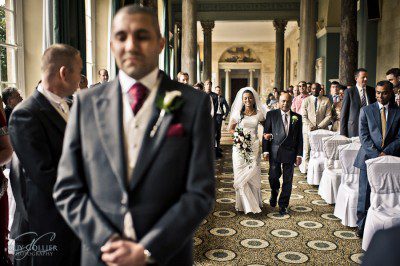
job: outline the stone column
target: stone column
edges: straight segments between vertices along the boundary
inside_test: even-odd
[[[254,76],[253,74],[255,70],[253,69],[249,69],[249,86],[255,89],[257,88],[254,88]]]
[[[174,26],[174,76],[175,78],[177,74],[180,70],[181,72],[181,35],[182,27],[181,22],[176,22]]]
[[[192,84],[196,83],[197,79],[197,26],[196,28],[197,16],[196,8],[197,0],[182,0],[182,53],[181,57],[182,71],[189,73],[189,83]]]
[[[231,104],[231,95],[230,78],[230,74],[228,74],[232,71],[229,69],[225,69],[225,94],[226,102],[227,100],[228,104]]]
[[[298,81],[314,81],[315,77],[316,46],[316,0],[301,0],[300,7],[300,35],[299,50]]]
[[[214,21],[202,21],[201,24],[203,30],[204,38],[204,45],[203,49],[204,53],[204,60],[203,77],[203,81],[210,79],[211,81],[212,63],[212,29],[213,29],[215,25]]]
[[[341,21],[340,44],[339,69],[339,82],[344,85],[355,85],[354,73],[357,68],[357,59],[358,55],[357,48],[357,1],[349,0],[341,0]]]
[[[272,22],[276,31],[276,37],[275,58],[275,85],[279,90],[283,90],[284,84],[284,34],[287,23],[287,21],[285,20],[277,20],[277,19]]]

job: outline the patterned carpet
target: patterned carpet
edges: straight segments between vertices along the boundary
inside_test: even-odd
[[[328,204],[317,195],[318,187],[308,185],[305,178],[296,167],[292,191],[289,214],[282,217],[277,213],[278,208],[273,208],[268,204],[270,193],[268,178],[268,165],[263,161],[262,166],[262,191],[264,204],[262,213],[246,215],[235,211],[235,193],[233,187],[233,176],[230,137],[227,133],[223,133],[223,142],[224,158],[216,161],[216,201],[214,210],[203,222],[195,237],[195,265],[270,265],[297,264],[304,263],[312,265],[358,265],[362,256],[361,240],[356,237],[354,229],[344,226],[340,222],[333,214],[334,206]]]

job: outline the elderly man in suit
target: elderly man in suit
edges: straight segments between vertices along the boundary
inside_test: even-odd
[[[20,184],[22,194],[15,197],[22,197],[26,206],[28,226],[27,231],[21,233],[30,232],[25,237],[30,239],[29,243],[35,238],[41,237],[43,245],[53,245],[58,249],[49,256],[42,254],[24,257],[24,252],[16,252],[15,259],[20,263],[24,260],[32,259],[32,265],[72,265],[79,265],[80,257],[80,241],[71,230],[59,213],[52,198],[53,188],[57,178],[57,168],[61,156],[64,134],[69,114],[69,107],[67,97],[71,96],[77,89],[81,78],[82,62],[79,51],[69,45],[57,44],[50,47],[44,52],[41,63],[42,81],[30,97],[16,106],[11,115],[9,129],[12,145],[24,171],[19,171],[23,176],[18,179],[26,184]],[[17,206],[17,210],[21,210],[25,206]],[[22,202],[17,200],[17,204]]]
[[[377,102],[368,106],[362,108],[360,113],[359,130],[360,141],[362,146],[357,155],[354,166],[360,169],[359,192],[357,210],[357,221],[358,229],[357,234],[362,238],[367,213],[370,205],[370,186],[368,182],[366,167],[365,161],[369,159],[387,155],[400,156],[400,110],[391,100],[393,93],[393,84],[385,80],[377,83],[376,90],[376,96]]]
[[[290,94],[286,92],[281,92],[278,103],[279,109],[273,110],[267,113],[264,129],[263,149],[265,161],[269,159],[270,166],[269,171],[269,180],[271,191],[270,206],[276,207],[280,186],[279,178],[281,177],[283,168],[282,185],[282,189],[280,194],[278,203],[280,208],[278,212],[282,215],[286,215],[291,193],[294,169],[294,164],[298,165],[301,163],[302,147],[302,120],[300,115],[291,111],[292,98]]]
[[[100,69],[98,72],[99,82],[96,83],[91,85],[89,88],[92,88],[100,84],[102,84],[108,82],[109,78],[109,75],[107,70],[105,69]]]
[[[129,4],[118,11],[112,23],[111,48],[120,70],[116,79],[93,90],[85,90],[77,96],[71,114],[71,121],[67,128],[63,153],[60,163],[54,195],[58,208],[67,222],[85,244],[82,250],[82,265],[141,265],[152,262],[162,265],[193,265],[193,236],[197,228],[212,209],[215,195],[213,157],[213,125],[210,116],[210,100],[208,95],[171,79],[158,68],[158,58],[165,44],[160,32],[157,16],[152,9]]]
[[[328,129],[328,126],[331,120],[332,112],[331,104],[328,98],[322,95],[320,95],[321,87],[319,83],[313,83],[311,87],[311,91],[312,95],[308,97],[303,101],[301,109],[302,111],[303,125],[303,138],[304,142],[303,153],[303,163],[300,168],[302,173],[307,173],[308,165],[310,154],[309,132],[319,129]]]
[[[373,87],[367,86],[367,82],[368,74],[366,69],[362,68],[356,70],[355,74],[356,86],[349,88],[345,91],[344,98],[342,104],[342,109],[340,115],[340,134],[349,137],[354,137],[359,136],[359,119],[360,109],[363,107],[373,103],[376,101],[375,95]]]

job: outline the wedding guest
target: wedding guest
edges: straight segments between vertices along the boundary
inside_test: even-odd
[[[88,87],[88,81],[85,75],[81,74],[81,79],[79,85],[79,89],[82,90],[87,89]]]
[[[330,89],[330,94],[332,97],[332,102],[330,102],[334,104],[340,101],[339,96],[340,85],[339,82],[335,81],[334,80],[331,84]]]
[[[213,146],[214,142],[212,121],[209,116],[210,108],[209,96],[187,85],[171,80],[158,66],[159,56],[166,42],[161,35],[157,15],[152,9],[135,5],[127,5],[117,11],[112,21],[110,46],[119,70],[118,77],[111,82],[99,85],[95,90],[88,90],[78,95],[71,112],[71,118],[67,127],[63,152],[58,170],[58,176],[54,190],[54,197],[58,208],[65,220],[82,241],[82,265],[144,265],[152,262],[158,265],[193,265],[193,236],[200,224],[213,208],[215,197],[215,187]],[[177,108],[163,116],[159,108],[153,108],[156,98],[167,100],[172,97],[169,108]],[[134,54],[141,55],[132,60],[125,60]]]
[[[194,83],[193,87],[198,90],[203,91],[204,90],[204,86],[202,82],[199,82],[195,84]]]
[[[307,88],[307,92],[310,96],[312,94],[311,89],[312,83],[311,82],[307,82],[306,84]]]
[[[218,125],[217,127],[216,113],[218,109],[218,96],[216,93],[212,92],[212,83],[209,79],[204,82],[204,90],[210,97],[212,101],[212,115],[214,123],[214,139],[217,135],[217,130],[216,132]],[[215,141],[215,154],[216,158],[222,158],[223,156],[222,152],[217,148],[217,141]]]
[[[313,83],[311,89],[312,95],[308,97],[303,101],[301,109],[303,125],[303,141],[304,145],[303,152],[303,163],[299,170],[303,173],[307,173],[308,168],[308,164],[310,153],[310,146],[309,137],[308,133],[315,130],[322,129],[327,129],[331,121],[331,116],[332,108],[330,102],[328,98],[320,94],[321,88],[319,83]]]
[[[292,97],[293,99],[299,95],[300,95],[299,87],[300,86],[296,85],[294,86],[293,87],[293,93]]]
[[[371,189],[368,181],[367,172],[365,161],[369,159],[387,155],[398,156],[400,153],[400,109],[390,100],[393,96],[393,84],[386,80],[377,83],[375,91],[377,102],[361,108],[359,124],[360,140],[362,145],[357,155],[354,166],[360,169],[359,192],[357,210],[357,227],[358,225],[357,235],[362,238],[364,230],[366,217],[370,206],[370,195]]]
[[[185,84],[188,84],[189,80],[189,76],[188,73],[184,72],[180,72],[177,74],[177,78],[178,82]]]
[[[301,159],[303,145],[302,141],[302,119],[300,115],[291,111],[291,95],[285,92],[282,92],[279,99],[279,109],[271,111],[267,113],[264,128],[263,150],[264,154],[264,159],[269,161],[269,180],[271,191],[270,206],[275,207],[278,203],[279,207],[279,213],[283,215],[287,214],[292,187],[294,168],[294,164],[301,165],[302,157]],[[282,189],[279,180],[282,175]],[[281,188],[281,194],[278,193]]]
[[[340,130],[340,114],[342,107],[342,102],[343,100],[345,87],[343,86],[342,88],[341,86],[338,92],[338,99],[335,100],[332,106],[332,126],[331,130],[336,132]]]
[[[19,92],[16,88],[12,87],[8,87],[2,91],[2,99],[5,105],[4,111],[6,116],[7,126],[10,118],[10,116],[14,108],[23,100]]]
[[[69,115],[69,106],[66,98],[74,93],[78,87],[81,78],[82,62],[79,51],[69,45],[61,44],[55,44],[46,49],[41,60],[41,71],[42,81],[30,97],[18,105],[12,113],[9,124],[9,129],[12,145],[23,169],[26,180],[26,202],[29,225],[28,232],[34,232],[38,236],[51,237],[55,238],[50,243],[56,246],[59,252],[53,252],[51,256],[39,254],[25,258],[31,260],[32,265],[80,265],[80,241],[71,230],[59,213],[52,198],[53,188],[57,178],[57,169],[62,150],[64,134]],[[16,256],[15,260],[21,259]]]
[[[222,150],[220,146],[221,135],[221,131],[222,125],[225,119],[229,114],[230,108],[226,100],[222,95],[221,87],[217,86],[215,88],[215,92],[218,96],[218,102],[216,116],[216,138],[217,148],[222,154]]]
[[[376,100],[374,93],[374,88],[367,86],[367,82],[368,76],[367,70],[363,68],[356,69],[355,75],[356,85],[346,90],[345,91],[344,97],[342,105],[340,127],[340,134],[347,137],[355,137],[359,135],[359,116],[361,108],[370,104],[374,103]]]
[[[8,266],[12,265],[8,252],[8,226],[9,210],[7,190],[8,186],[7,184],[8,182],[7,178],[4,176],[3,171],[0,171],[0,265]],[[3,108],[1,104],[0,111],[0,165],[2,166],[6,164],[10,161],[12,154],[12,149],[9,138],[7,129],[6,120],[4,116],[2,110]]]
[[[391,68],[393,69],[389,69],[386,73],[386,76],[387,80],[391,82],[393,85],[393,90],[394,94],[398,94],[400,91],[400,69],[398,68]]]
[[[302,113],[302,112],[301,108],[303,100],[309,96],[309,95],[307,91],[307,86],[305,81],[301,81],[298,85],[299,91],[300,94],[296,97],[293,100],[291,108],[292,111],[301,115]]]
[[[100,69],[98,72],[99,82],[96,83],[91,85],[89,88],[95,87],[96,86],[100,84],[102,84],[108,82],[109,78],[109,75],[107,70],[105,69]]]

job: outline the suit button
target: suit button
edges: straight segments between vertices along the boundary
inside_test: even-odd
[[[121,204],[123,205],[127,205],[128,201],[127,195],[125,194],[124,193],[121,200]]]

